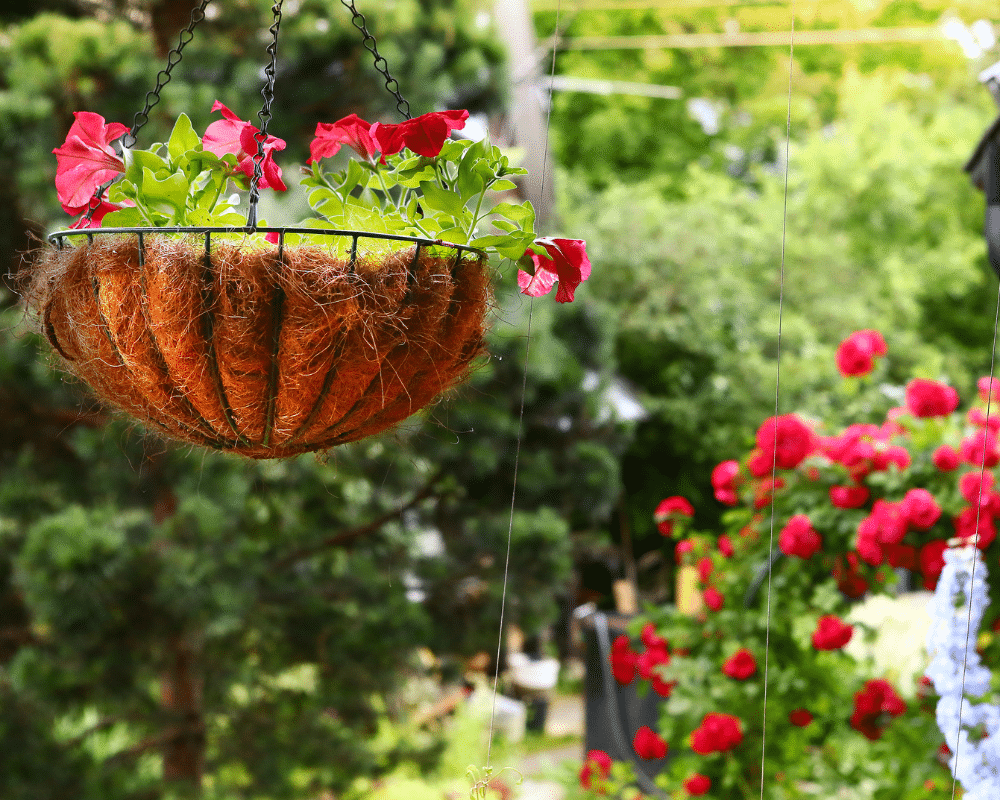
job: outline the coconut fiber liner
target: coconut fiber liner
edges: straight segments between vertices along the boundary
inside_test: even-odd
[[[484,346],[484,316],[492,300],[486,261],[474,254],[415,247],[382,256],[360,256],[354,263],[319,246],[295,246],[271,250],[212,242],[210,257],[201,238],[144,234],[141,252],[138,236],[107,234],[85,245],[48,248],[34,266],[27,293],[29,304],[38,312],[46,337],[76,375],[90,384],[99,397],[168,437],[256,458],[282,457],[327,448],[380,432],[416,412],[462,378]]]

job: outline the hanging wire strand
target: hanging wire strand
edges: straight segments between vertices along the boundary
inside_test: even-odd
[[[781,255],[779,273],[778,317],[775,375],[775,396],[774,415],[776,419],[779,413],[781,350],[787,231],[792,89],[792,81],[794,61],[794,33],[795,27],[794,2],[790,6],[791,25],[789,44],[789,55],[786,126]],[[765,640],[761,724],[761,737],[760,799],[764,797],[766,743],[766,724],[771,606],[771,581],[775,558],[768,561],[765,621]],[[777,425],[775,423],[771,471],[772,492],[769,531],[769,552],[774,552],[774,510],[773,487],[776,481],[777,459]]]
[[[262,176],[268,125],[272,115],[270,111],[273,102],[276,71],[278,37],[282,15],[282,0],[278,0],[272,7],[273,22],[269,29],[271,39],[266,49],[270,59],[265,71],[265,81],[261,91],[263,102],[262,109],[257,113],[261,128],[253,135],[257,145],[257,151],[253,158],[253,174],[251,180],[247,221],[247,227],[257,227],[257,209],[259,198],[260,181]]]
[[[201,0],[200,4],[192,10],[187,27],[180,33],[178,43],[168,54],[166,66],[157,75],[155,87],[146,94],[143,109],[135,114],[131,130],[120,138],[121,147],[126,149],[134,146],[138,132],[148,121],[148,114],[160,101],[160,92],[170,82],[172,70],[182,59],[182,53],[187,44],[193,39],[193,31],[206,16],[205,12],[210,0]],[[88,224],[96,211],[100,206],[102,197],[116,178],[98,187],[88,203],[86,214],[81,220]]]
[[[388,64],[378,51],[375,37],[367,29],[365,17],[356,8],[353,0],[341,0],[342,5],[352,12],[352,23],[363,34],[363,44],[374,57],[374,67],[385,79],[385,89],[397,100],[396,107],[400,115],[407,119],[412,119],[409,104],[401,95],[398,83],[394,77],[389,73]]]
[[[959,697],[959,712],[956,739],[961,730],[965,701],[964,691],[968,662],[969,641],[973,634],[971,627],[972,611],[973,604],[971,600],[976,578],[976,559],[972,559],[970,582],[966,595],[968,602],[968,615],[965,646]],[[998,329],[1000,325],[1000,285],[998,285],[997,305],[995,317],[990,364],[989,383],[984,431],[988,431],[993,397],[993,381],[995,370]],[[980,470],[979,493],[977,497],[976,517],[974,530],[973,547],[979,547],[979,526],[982,504],[983,480],[985,476],[987,453],[987,447],[984,439],[983,455]],[[956,797],[958,766],[961,748],[957,748],[954,755],[955,759],[952,771],[952,800]]]

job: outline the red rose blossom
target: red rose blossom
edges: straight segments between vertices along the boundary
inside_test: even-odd
[[[789,720],[791,724],[800,727],[806,727],[811,724],[814,718],[812,714],[806,709],[800,708],[792,711],[789,715]]]
[[[651,648],[646,650],[636,658],[636,666],[640,677],[644,680],[651,680],[654,674],[654,668],[662,664],[667,666],[670,662],[670,656],[666,650],[662,648]]]
[[[977,382],[977,388],[979,397],[983,403],[996,402],[1000,397],[1000,380],[986,376],[982,376]]]
[[[995,433],[1000,429],[1000,417],[995,412],[995,408],[991,409],[988,417],[985,410],[977,407],[969,408],[966,418],[968,422],[975,426],[988,428]]]
[[[734,550],[732,542],[728,535],[723,534],[718,537],[717,545],[720,552],[725,558],[729,558],[733,557],[735,551]]]
[[[838,589],[849,598],[856,599],[864,595],[868,588],[867,582],[858,572],[859,560],[857,553],[847,553],[846,558],[846,565],[844,560],[838,558],[833,569],[833,576],[837,581]]]
[[[850,719],[851,726],[872,741],[880,738],[888,724],[889,718],[901,715],[906,711],[907,705],[896,693],[890,683],[882,678],[866,681],[862,690],[854,695],[854,710]]]
[[[675,559],[677,564],[682,564],[683,556],[686,554],[693,551],[694,545],[694,541],[687,539],[689,540],[683,540],[677,543],[675,547]]]
[[[829,489],[829,495],[832,503],[836,508],[847,509],[860,508],[867,502],[870,493],[867,487],[860,485],[853,485],[849,486],[834,486]]]
[[[917,417],[924,418],[948,415],[956,409],[959,403],[959,398],[955,389],[940,382],[923,379],[913,379],[906,387],[906,406]]]
[[[708,777],[699,773],[695,773],[684,780],[683,786],[688,795],[693,796],[700,796],[706,794],[711,787],[711,779]]]
[[[861,330],[853,333],[842,342],[838,348],[835,359],[838,369],[843,376],[861,376],[870,373],[874,367],[874,357],[887,354],[887,346],[881,334],[874,330]]]
[[[876,450],[875,458],[873,466],[874,470],[882,471],[888,469],[890,465],[894,465],[901,471],[906,469],[911,464],[911,459],[908,451],[903,447],[899,445],[892,445]]]
[[[944,565],[943,551],[948,547],[946,541],[941,539],[928,542],[920,549],[919,556],[920,567],[923,577],[923,585],[925,589],[931,590],[935,589],[939,577]]]
[[[917,530],[927,530],[937,522],[942,512],[933,495],[924,488],[915,488],[907,491],[900,504],[901,511],[909,526]]]
[[[738,462],[733,459],[719,463],[713,470],[711,476],[711,481],[716,499],[727,505],[737,505],[738,497],[736,490],[740,467]]]
[[[700,582],[704,584],[708,583],[711,574],[714,568],[714,565],[710,557],[704,556],[698,560],[697,567]]]
[[[692,732],[691,739],[691,747],[697,754],[706,755],[715,752],[724,752],[733,749],[739,745],[743,738],[742,724],[739,718],[733,715],[715,712],[709,712],[703,719],[699,727]]]
[[[970,541],[978,534],[976,545],[980,550],[984,550],[996,539],[996,531],[994,521],[985,508],[966,507],[953,518],[956,537]]]
[[[599,784],[608,779],[613,761],[606,751],[594,749],[589,751],[580,772],[579,778],[581,787],[585,789],[595,788],[599,794],[607,794],[607,789]]]
[[[628,685],[634,680],[637,666],[638,654],[631,649],[629,637],[623,634],[617,637],[612,646],[612,651],[609,657],[613,676],[619,684]]]
[[[943,472],[951,471],[957,468],[960,462],[959,453],[952,447],[946,444],[938,447],[933,454],[932,461],[937,469]]]
[[[853,633],[853,626],[845,623],[835,615],[827,615],[820,618],[812,637],[813,646],[818,650],[835,650],[843,647],[851,640]]]
[[[656,633],[656,626],[651,622],[644,625],[640,635],[640,639],[647,648],[669,650],[669,644],[667,640]]]
[[[983,428],[976,431],[960,443],[959,454],[961,460],[973,466],[991,468],[1000,463],[1000,451],[998,447],[997,435],[991,430],[987,428]]]
[[[822,546],[822,540],[820,536],[813,528],[809,517],[804,514],[796,514],[788,522],[780,532],[779,541],[779,548],[785,555],[808,559],[821,550]]]
[[[661,759],[665,757],[668,749],[667,742],[648,726],[642,726],[637,731],[633,740],[633,747],[637,755],[641,758],[651,760]]]
[[[744,648],[739,650],[727,659],[723,665],[722,670],[725,675],[736,680],[745,680],[757,671],[757,663],[752,653],[748,650]]]
[[[798,466],[812,451],[814,443],[812,431],[794,413],[770,418],[761,425],[756,434],[756,446],[765,454],[769,462],[773,459],[775,466],[780,469],[792,469]]]
[[[988,471],[970,471],[961,476],[959,482],[960,493],[967,502],[974,506],[986,506],[990,503],[991,493],[995,480],[993,473]]]
[[[713,611],[718,611],[724,606],[724,597],[718,590],[713,587],[707,587],[703,593],[703,599],[706,605]]]
[[[558,303],[572,302],[576,288],[584,281],[588,279],[591,273],[591,264],[587,254],[585,242],[580,240],[542,237],[535,240],[534,245],[526,250],[525,254],[533,266],[533,275],[519,268],[517,279],[519,288],[522,293],[532,297],[547,295],[557,280],[559,284],[555,299]]]
[[[886,560],[890,566],[897,568],[902,568],[910,570],[916,570],[918,563],[917,551],[915,547],[909,545],[899,544],[894,545],[887,545],[883,548]]]
[[[683,517],[693,517],[694,509],[688,500],[680,496],[674,496],[663,499],[657,506],[653,516],[661,535],[668,536],[672,534],[674,522]]]

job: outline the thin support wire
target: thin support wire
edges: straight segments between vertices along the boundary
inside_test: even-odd
[[[529,297],[526,339],[521,399],[518,420],[507,543],[504,570],[496,662],[488,739],[486,762],[486,770],[490,769],[492,747],[494,735],[499,673],[500,654],[502,649],[504,616],[508,583],[510,558],[517,488],[517,481],[522,437],[531,337],[533,310],[533,298]],[[551,121],[551,105],[549,103],[546,118],[546,134],[542,165],[546,163],[548,156],[548,137]],[[554,76],[557,48],[553,46],[550,73]],[[557,4],[555,25],[558,30],[561,1]],[[541,177],[540,193],[544,192],[545,171],[543,167]]]
[[[956,738],[961,731],[965,697],[964,691],[968,661],[969,641],[973,634],[971,624],[973,603],[971,599],[976,577],[976,559],[973,559],[970,577],[970,583],[966,596],[968,603],[968,615],[959,702],[958,727]],[[998,329],[1000,325],[1000,284],[998,285],[997,307],[995,316],[990,365],[989,382],[984,430],[988,432],[993,393],[993,381],[995,370]],[[979,494],[977,500],[973,547],[979,547],[979,524],[982,507],[981,498],[986,467],[987,449],[984,438],[983,454],[980,469]],[[955,799],[957,786],[958,764],[961,748],[957,748],[955,754],[955,759],[952,771],[952,800]]]
[[[778,319],[775,376],[775,394],[774,417],[778,418],[779,410],[781,350],[787,231],[792,85],[794,58],[794,41],[795,19],[793,2],[790,6],[791,25],[790,33],[786,123],[786,135],[781,252],[779,276]],[[766,744],[766,722],[769,656],[769,643],[771,608],[771,583],[774,560],[768,560],[765,620],[765,639],[761,726],[761,748],[760,799],[764,798]],[[771,470],[772,492],[769,528],[769,551],[774,551],[774,510],[773,487],[776,481],[777,459],[777,437],[778,425],[773,424],[774,435]]]

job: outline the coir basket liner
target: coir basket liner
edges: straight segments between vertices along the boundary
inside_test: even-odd
[[[74,373],[90,384],[99,396],[168,437],[257,458],[281,457],[331,447],[385,430],[421,408],[462,377],[483,348],[484,317],[491,300],[486,260],[477,252],[416,244],[394,253],[353,258],[320,246],[262,247],[204,241],[196,236],[133,234],[96,235],[85,245],[52,247],[36,262],[29,287],[28,302],[38,313],[46,336]]]

